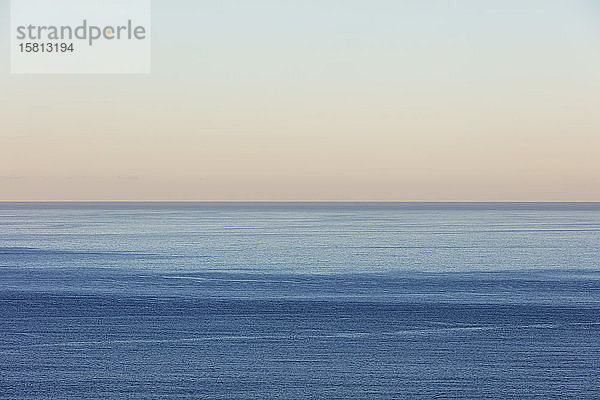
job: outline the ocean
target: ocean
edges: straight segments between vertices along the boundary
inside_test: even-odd
[[[0,399],[518,399],[600,399],[600,203],[0,203]]]

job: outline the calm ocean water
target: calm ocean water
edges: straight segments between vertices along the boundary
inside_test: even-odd
[[[348,399],[451,398],[600,399],[600,204],[456,204],[368,204],[101,203],[0,203],[0,399]]]

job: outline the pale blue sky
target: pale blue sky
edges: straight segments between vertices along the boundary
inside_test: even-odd
[[[153,74],[145,76],[20,76],[8,74],[8,1],[1,0],[0,77],[0,199],[12,199],[339,200],[600,200],[600,115],[600,2],[590,0],[552,1],[205,1],[189,0],[153,1]]]

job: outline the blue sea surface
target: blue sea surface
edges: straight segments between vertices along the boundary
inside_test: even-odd
[[[417,399],[446,398],[479,399],[600,399],[600,203],[0,203],[0,399]]]

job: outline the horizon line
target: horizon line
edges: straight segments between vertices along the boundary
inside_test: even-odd
[[[0,200],[0,203],[600,203],[600,200]]]

